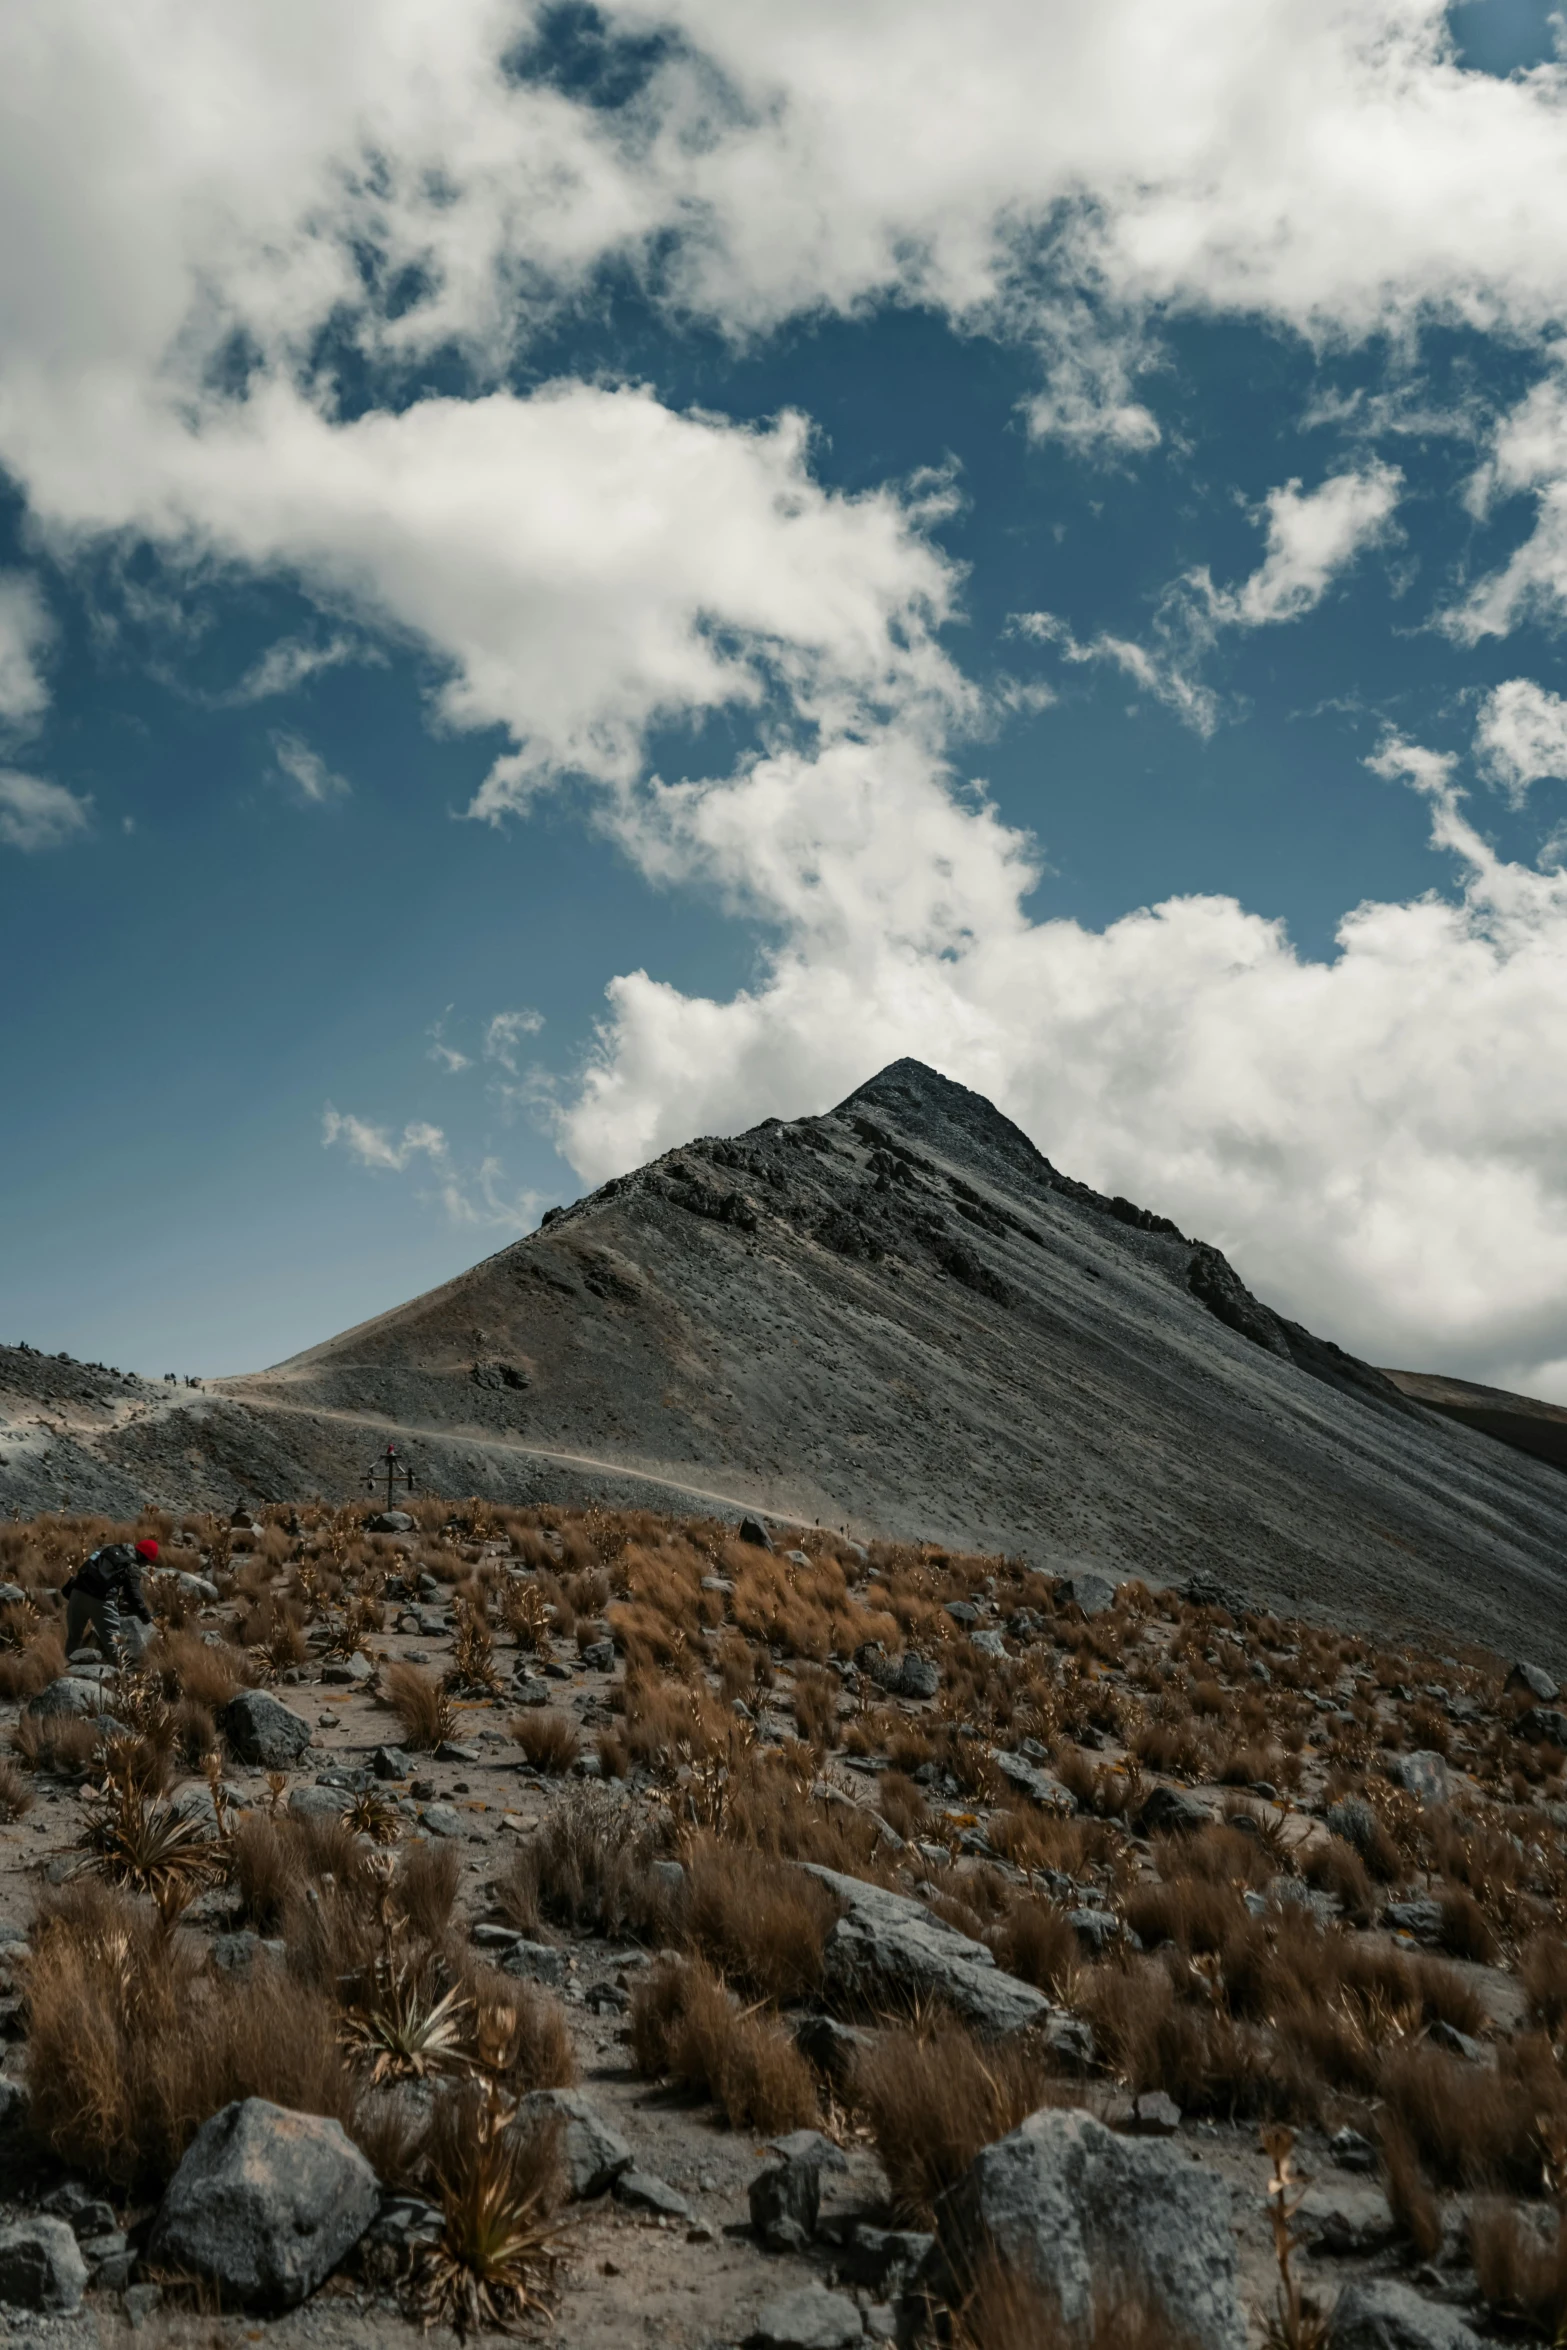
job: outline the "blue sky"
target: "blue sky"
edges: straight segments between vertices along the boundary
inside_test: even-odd
[[[1542,6],[1136,0],[764,11],[704,0],[613,10],[391,0],[373,57],[344,6],[129,7],[109,40],[86,0],[23,1],[0,44],[0,892],[9,983],[0,1192],[0,1333],[152,1371],[252,1368],[397,1301],[528,1230],[545,1207],[688,1135],[825,1106],[905,1050],[996,1097],[1064,1168],[1177,1215],[1283,1307],[1370,1355],[1567,1394],[1567,784],[1567,380],[1562,376],[1567,83]]]

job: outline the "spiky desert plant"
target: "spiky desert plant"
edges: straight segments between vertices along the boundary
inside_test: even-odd
[[[1330,2317],[1303,2289],[1292,2265],[1300,2243],[1293,2222],[1307,2184],[1293,2171],[1294,2132],[1282,2125],[1272,2125],[1261,2132],[1261,2144],[1271,2163],[1267,2194],[1274,2253],[1280,2279],[1275,2307],[1265,2321],[1265,2339],[1269,2350],[1324,2350],[1329,2337]]]
[[[221,1845],[195,1817],[181,1817],[168,1802],[148,1794],[125,1767],[112,1768],[92,1797],[77,1843],[84,1856],[81,1868],[117,1886],[148,1894],[166,1919],[177,1915],[222,1865]]]
[[[418,2255],[418,2290],[427,2323],[448,2322],[462,2339],[485,2328],[506,2331],[548,2305],[563,2232],[558,2215],[563,2186],[558,2123],[520,2133],[507,2101],[492,2087],[486,2093],[472,2089],[451,2099],[436,2121],[432,2170],[442,2212],[441,2238]]]
[[[497,1694],[501,1685],[494,1661],[493,1642],[489,1625],[480,1607],[459,1598],[455,1604],[455,1622],[452,1663],[445,1677],[445,1688],[455,1692],[482,1694]]]
[[[417,2079],[464,2068],[472,2007],[456,1985],[437,1995],[429,1966],[395,1950],[391,1936],[377,1957],[361,1998],[345,2015],[342,2030],[344,2046],[356,2057],[369,2062],[372,2083]]]
[[[547,1603],[535,1583],[509,1580],[503,1587],[500,1604],[503,1624],[520,1649],[537,1652],[548,1646],[551,1620]]]
[[[376,1845],[390,1845],[398,1840],[400,1829],[399,1816],[395,1807],[384,1795],[374,1788],[367,1788],[354,1795],[342,1814],[342,1824],[351,1834],[368,1836]]]

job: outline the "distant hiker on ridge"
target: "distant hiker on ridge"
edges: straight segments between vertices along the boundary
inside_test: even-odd
[[[106,1660],[138,1662],[149,1643],[153,1616],[144,1596],[142,1569],[158,1561],[159,1544],[147,1537],[135,1544],[115,1543],[96,1550],[61,1590],[68,1604],[65,1643],[68,1656],[81,1646],[91,1630]]]

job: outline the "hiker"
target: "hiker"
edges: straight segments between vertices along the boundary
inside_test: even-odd
[[[67,1604],[65,1645],[68,1656],[81,1646],[90,1630],[107,1661],[120,1662],[121,1651],[132,1662],[138,1661],[149,1643],[153,1617],[142,1588],[142,1570],[158,1561],[159,1544],[146,1537],[133,1545],[118,1542],[96,1550],[61,1590]]]

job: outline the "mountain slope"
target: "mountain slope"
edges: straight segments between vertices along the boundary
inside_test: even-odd
[[[447,1285],[278,1366],[98,1432],[88,1447],[104,1473],[173,1500],[352,1488],[387,1435],[403,1435],[431,1485],[546,1500],[597,1489],[617,1499],[715,1498],[796,1518],[1025,1553],[1042,1565],[1083,1557],[1162,1580],[1203,1570],[1248,1593],[1390,1622],[1417,1621],[1504,1646],[1524,1641],[1561,1662],[1567,1483],[1555,1470],[1429,1412],[1386,1377],[1258,1304],[1220,1254],[1127,1202],[1107,1200],[1060,1175],[989,1102],[912,1061],[895,1063],[828,1115],[697,1142],[610,1184]]]

